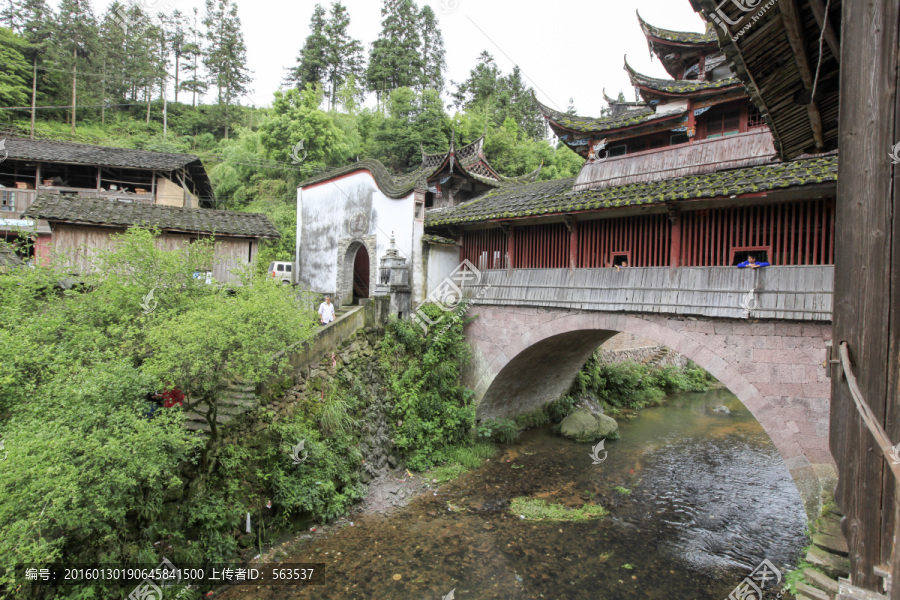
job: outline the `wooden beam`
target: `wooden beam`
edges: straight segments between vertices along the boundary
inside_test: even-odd
[[[806,45],[801,20],[800,11],[797,0],[780,0],[779,6],[786,35],[794,55],[800,77],[806,90],[811,90],[814,84],[814,73]],[[824,146],[823,127],[820,112],[814,98],[811,98],[807,107],[807,115],[817,150],[822,150]]]
[[[846,341],[861,395],[892,443],[900,440],[900,361],[896,360],[900,350],[900,166],[892,165],[886,154],[895,143],[900,119],[898,48],[900,41],[900,0],[846,0],[842,3],[839,137],[840,161],[837,185],[833,338],[835,345]],[[890,562],[894,574],[900,572],[900,548],[896,548],[898,494],[894,477],[855,406],[847,381],[832,377],[829,443],[840,477],[834,498],[844,516],[841,526],[849,544],[850,576],[854,585],[869,591],[879,591],[880,580],[873,567]],[[894,586],[890,597],[900,599],[900,586]]]
[[[836,60],[840,63],[841,58],[840,47],[840,42],[830,20],[825,27],[824,32],[825,36],[825,40]],[[821,31],[825,22],[825,8],[821,0],[809,0],[809,4],[815,19]]]

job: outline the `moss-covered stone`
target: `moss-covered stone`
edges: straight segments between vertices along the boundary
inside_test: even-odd
[[[615,420],[604,414],[594,414],[588,409],[583,407],[577,409],[563,420],[560,425],[560,434],[580,442],[589,442],[610,436],[619,428]]]

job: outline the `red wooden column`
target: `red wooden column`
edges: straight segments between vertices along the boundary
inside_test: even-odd
[[[577,267],[578,245],[578,224],[577,220],[574,216],[568,215],[565,222],[569,232],[569,270],[571,274]]]
[[[670,202],[665,205],[667,206],[670,226],[670,268],[676,268],[681,266],[681,217],[680,212],[676,206]]]
[[[512,223],[501,223],[500,228],[506,236],[506,250],[508,258],[508,271],[511,271],[515,266],[515,254],[516,250],[515,239],[515,229]]]

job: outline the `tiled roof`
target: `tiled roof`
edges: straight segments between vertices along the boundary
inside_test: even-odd
[[[457,246],[459,245],[455,240],[448,238],[436,235],[430,234],[426,234],[422,236],[422,242],[427,244],[444,245]]]
[[[9,159],[67,163],[147,170],[170,171],[181,168],[188,168],[202,201],[212,201],[212,188],[205,170],[199,157],[189,154],[164,153],[50,140],[36,140],[16,138],[5,139],[5,145]]]
[[[156,227],[160,229],[259,238],[279,238],[279,233],[266,215],[262,214],[197,208],[193,209],[115,201],[93,197],[69,197],[57,194],[41,194],[22,216],[29,218],[76,223],[116,226],[139,226]]]
[[[724,197],[798,186],[837,181],[838,156],[827,156],[802,159],[786,163],[778,162],[765,165],[712,173],[573,192],[574,179],[548,181],[490,191],[482,196],[457,207],[433,209],[426,213],[426,226],[435,226],[593,210],[606,208],[653,204],[669,201]]]
[[[418,187],[424,189],[428,179],[442,171],[450,156],[450,151],[444,154],[423,154],[420,166],[412,172],[401,175],[394,175],[377,159],[367,159],[328,171],[308,179],[302,183],[300,187],[305,188],[356,172],[367,171],[373,176],[379,189],[387,196],[395,199],[405,197]],[[517,177],[494,177],[494,172],[484,160],[482,154],[484,136],[472,143],[456,149],[451,143],[456,160],[453,169],[487,185],[494,187],[502,187],[536,181],[541,170],[540,166],[535,172]]]
[[[159,170],[170,171],[200,160],[197,156],[186,154],[163,153],[67,142],[10,138],[6,140],[6,148],[10,159],[31,160],[74,163],[112,167]]]
[[[415,189],[417,183],[424,179],[434,168],[420,166],[420,167],[411,173],[400,176],[391,174],[388,170],[380,161],[373,159],[366,159],[341,167],[330,170],[308,179],[300,185],[304,188],[356,172],[367,171],[372,175],[381,191],[387,196],[395,199],[405,197]]]
[[[718,40],[715,32],[709,27],[705,33],[681,32],[659,28],[652,25],[643,20],[638,12],[637,17],[645,36],[657,38],[657,39],[672,42],[678,44],[689,44],[701,46],[717,46]]]
[[[680,95],[693,95],[704,92],[721,90],[734,87],[742,87],[743,83],[737,78],[729,78],[716,81],[682,80],[656,79],[637,73],[625,62],[625,68],[634,86],[648,89],[669,95],[675,94]]]
[[[686,111],[668,113],[664,115],[657,115],[653,108],[646,105],[632,109],[614,116],[597,118],[568,115],[550,108],[538,102],[539,107],[543,115],[553,123],[560,127],[577,132],[590,133],[610,131],[642,124],[658,119],[663,120],[682,116]],[[636,103],[628,103],[632,106]]]

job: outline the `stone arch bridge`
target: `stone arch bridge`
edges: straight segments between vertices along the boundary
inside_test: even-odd
[[[817,514],[823,491],[833,489],[836,471],[828,446],[830,386],[825,367],[831,336],[831,311],[832,267],[783,267],[754,272],[732,269],[606,269],[568,272],[564,270],[482,271],[465,289],[466,295],[477,299],[468,314],[477,317],[465,330],[475,356],[465,375],[468,385],[476,391],[479,418],[509,417],[535,410],[565,394],[585,361],[603,342],[621,331],[649,339],[675,350],[707,370],[737,396],[764,428],[783,458],[810,515]]]

